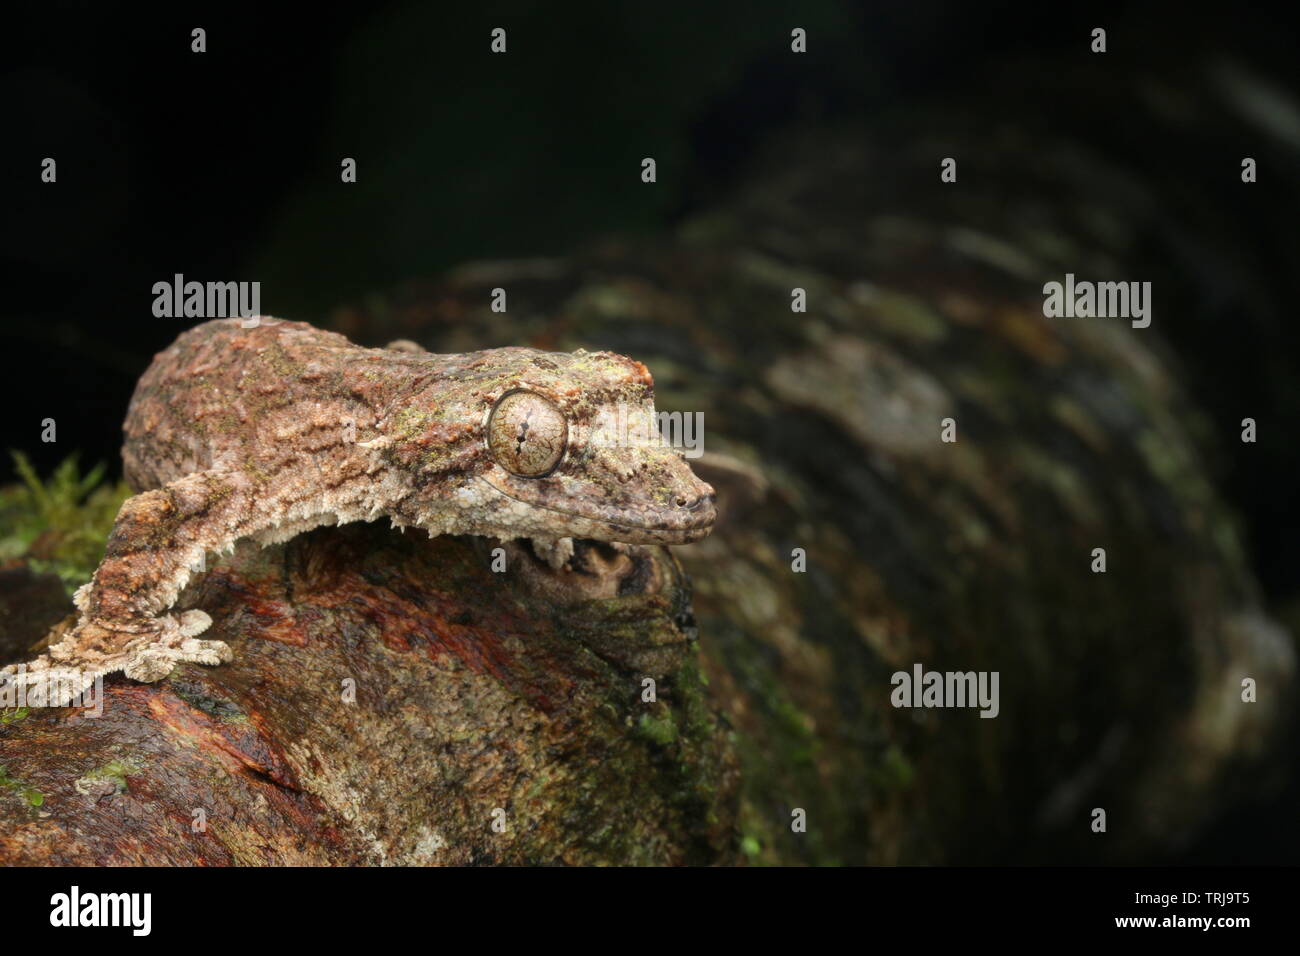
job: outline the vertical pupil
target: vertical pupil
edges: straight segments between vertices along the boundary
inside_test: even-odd
[[[500,465],[519,475],[529,477],[539,476],[555,465],[562,455],[567,429],[563,416],[547,401],[535,395],[520,393],[505,397],[493,413],[489,426],[489,447]]]

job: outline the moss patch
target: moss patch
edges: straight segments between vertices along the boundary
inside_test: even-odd
[[[25,786],[21,781],[9,776],[6,768],[0,764],[0,786],[19,796],[31,807],[40,807],[44,802],[44,795],[37,789]]]
[[[142,767],[134,761],[119,759],[110,762],[85,774],[76,781],[75,788],[78,792],[85,793],[97,790],[110,789],[120,793],[128,790],[127,776],[140,772]]]
[[[103,556],[105,544],[120,506],[130,493],[125,483],[109,484],[103,481],[105,467],[101,463],[82,474],[74,454],[60,463],[47,478],[41,479],[25,455],[20,452],[10,451],[21,483],[0,488],[0,560],[23,559],[34,571],[57,573],[69,594],[90,578]]]

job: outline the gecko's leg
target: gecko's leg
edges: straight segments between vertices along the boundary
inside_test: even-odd
[[[120,508],[102,560],[90,583],[79,590],[75,599],[81,618],[64,639],[51,646],[43,657],[24,665],[13,665],[0,672],[29,685],[57,681],[75,689],[51,694],[55,705],[71,698],[100,676],[121,670],[133,680],[156,681],[166,677],[179,661],[219,664],[230,659],[230,649],[222,642],[194,638],[212,623],[203,611],[166,614],[207,550],[218,551],[232,544],[253,520],[252,481],[238,472],[213,471],[197,473],[128,499]]]

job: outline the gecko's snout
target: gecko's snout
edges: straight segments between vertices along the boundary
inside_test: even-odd
[[[678,495],[674,500],[674,505],[691,513],[696,513],[707,507],[713,506],[716,501],[716,495],[710,487],[708,492],[692,498],[685,495]]]
[[[709,533],[717,519],[716,494],[713,487],[699,481],[699,491],[695,493],[687,492],[680,492],[672,498],[672,504],[677,516],[668,518],[667,526],[681,535],[681,543],[688,543],[700,539]]]
[[[685,459],[671,450],[656,446],[636,445],[588,448],[585,453],[566,455],[557,472],[535,479],[523,478],[498,465],[480,476],[485,483],[506,497],[537,509],[533,517],[516,512],[510,517],[516,532],[530,519],[528,530],[540,534],[636,544],[680,545],[697,541],[708,535],[717,521],[715,488],[695,476]]]

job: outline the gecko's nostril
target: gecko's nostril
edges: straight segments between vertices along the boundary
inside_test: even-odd
[[[716,495],[712,493],[705,495],[701,495],[690,501],[685,495],[678,495],[675,499],[675,504],[691,512],[697,512],[707,504],[715,500]]]

